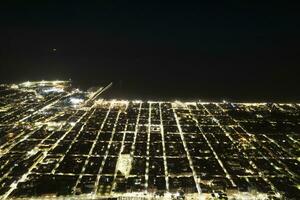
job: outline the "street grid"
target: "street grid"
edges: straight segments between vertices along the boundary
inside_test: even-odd
[[[269,199],[274,198],[300,199],[300,194],[300,147],[300,105],[295,103],[241,103],[192,101],[188,102],[172,101],[109,100],[100,98],[103,88],[92,92],[85,92],[72,88],[70,82],[60,81],[44,81],[0,86],[0,197],[4,199],[27,197],[35,197],[72,196],[96,198],[105,197],[170,198],[178,198],[184,196],[188,199],[213,198]],[[126,175],[116,166],[124,154],[133,159]]]

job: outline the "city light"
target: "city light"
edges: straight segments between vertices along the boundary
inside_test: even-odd
[[[80,104],[84,102],[84,100],[80,98],[76,98],[72,97],[73,98],[70,98],[71,105],[72,103],[74,106],[78,106],[76,105]]]
[[[57,93],[61,93],[65,91],[61,88],[51,87],[53,88],[48,88],[43,90],[44,93],[50,93],[52,92]]]

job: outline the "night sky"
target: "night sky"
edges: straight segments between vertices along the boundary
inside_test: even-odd
[[[299,5],[282,1],[278,3],[254,3],[250,1],[226,1],[226,3],[202,3],[188,3],[188,1],[159,3],[143,1],[136,2],[100,0],[97,4],[86,1],[79,3],[61,3],[64,1],[0,1],[0,74],[1,82],[16,82],[32,80],[72,79],[75,85],[84,88],[114,81],[114,85],[107,97],[145,99],[189,99],[243,101],[300,101],[300,22]]]

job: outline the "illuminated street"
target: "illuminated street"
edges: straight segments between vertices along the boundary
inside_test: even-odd
[[[0,85],[0,192],[2,199],[35,197],[54,198],[75,196],[80,199],[93,199],[127,197],[131,199],[217,199],[300,199],[300,104],[260,103],[219,103],[195,101],[191,102],[171,101],[172,102],[112,100],[104,99],[100,95],[109,87],[101,87],[88,92],[73,88],[69,81],[43,81],[6,85]]]

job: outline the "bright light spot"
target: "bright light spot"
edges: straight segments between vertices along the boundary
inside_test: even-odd
[[[41,95],[38,94],[35,96],[39,99],[43,99],[45,98]]]
[[[280,170],[281,168],[277,166],[274,166],[276,170]]]
[[[101,105],[103,103],[103,99],[98,99],[100,100],[95,100],[95,102],[93,102],[97,105]]]
[[[9,186],[12,188],[16,188],[18,183],[16,181],[14,182]]]
[[[129,176],[132,165],[132,162],[133,160],[130,154],[121,154],[118,159],[116,167],[125,177]]]
[[[142,103],[142,101],[140,100],[134,100],[131,102],[136,103]]]
[[[11,89],[18,89],[19,88],[18,85],[14,84],[12,86],[11,84]]]
[[[61,88],[57,88],[53,87],[54,88],[50,88],[43,90],[43,92],[48,93],[52,92],[56,93],[60,93],[65,91]]]
[[[32,150],[27,152],[27,155],[31,156],[36,154],[38,151],[39,150],[35,148],[33,149]]]
[[[46,82],[47,81],[42,80],[39,84],[39,86],[45,86]]]
[[[28,81],[21,84],[21,85],[25,87],[29,87],[33,84],[32,83]]]
[[[76,124],[76,122],[70,122],[71,127],[72,126],[75,126]]]
[[[84,100],[80,98],[70,98],[70,102],[74,105],[76,105],[80,104],[84,102]]]
[[[54,122],[40,123],[43,125],[47,124],[45,125],[47,125],[46,129],[50,131],[56,130],[60,128],[64,123],[63,121],[61,122]]]
[[[60,84],[65,82],[63,81],[55,80],[57,81],[52,81],[52,84],[55,85]]]
[[[276,192],[274,196],[277,198],[281,198],[281,194],[277,192],[277,194]]]
[[[77,87],[74,91],[74,92],[78,93],[83,92],[79,89]]]

